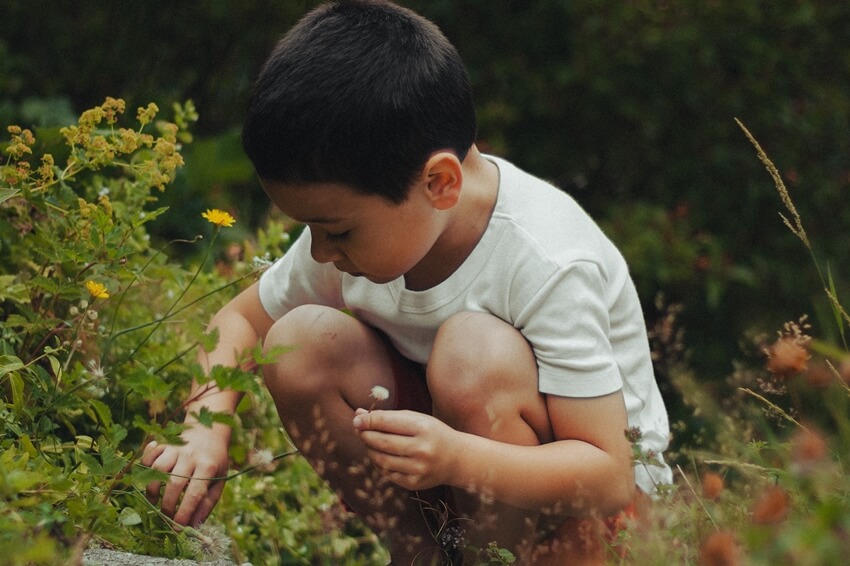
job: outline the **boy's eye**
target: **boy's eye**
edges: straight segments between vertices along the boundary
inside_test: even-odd
[[[350,235],[351,230],[347,230],[339,233],[333,233],[325,232],[325,239],[330,242],[338,242],[346,239]]]

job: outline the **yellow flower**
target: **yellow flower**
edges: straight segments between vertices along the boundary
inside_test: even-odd
[[[235,219],[227,212],[219,209],[207,209],[201,216],[211,223],[218,226],[230,227],[235,223]]]
[[[106,289],[106,288],[103,284],[93,281],[89,280],[84,284],[92,297],[96,298],[105,299],[109,298],[109,294]]]

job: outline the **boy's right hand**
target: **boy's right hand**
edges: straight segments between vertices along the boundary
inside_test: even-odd
[[[211,428],[195,423],[181,434],[185,445],[161,445],[154,441],[145,446],[141,464],[171,475],[162,494],[161,508],[163,513],[181,525],[197,526],[206,520],[219,499],[224,487],[229,464],[228,449],[231,429],[218,423]],[[147,498],[154,504],[160,500],[161,482],[152,482],[146,487]]]

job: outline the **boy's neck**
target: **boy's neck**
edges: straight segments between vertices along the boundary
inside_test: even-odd
[[[486,230],[495,206],[499,188],[499,171],[496,165],[481,154],[474,144],[462,163],[463,175],[463,183],[459,203],[446,213],[450,216],[441,235],[429,252],[412,270],[405,275],[405,287],[411,290],[425,290],[435,286],[445,280],[460,267],[476,246]]]

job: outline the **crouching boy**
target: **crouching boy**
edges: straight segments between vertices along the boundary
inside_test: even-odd
[[[277,45],[257,79],[244,128],[244,146],[272,203],[307,228],[286,254],[212,319],[221,336],[216,350],[201,356],[202,366],[230,365],[258,342],[296,347],[263,369],[266,382],[287,432],[311,465],[386,542],[394,564],[448,563],[465,552],[468,565],[491,541],[514,552],[526,564],[573,564],[601,562],[602,546],[596,539],[608,518],[628,507],[638,489],[648,493],[671,476],[666,465],[634,467],[625,429],[640,427],[644,448],[660,455],[668,442],[667,414],[654,379],[641,307],[623,257],[572,198],[502,159],[480,153],[475,144],[476,124],[469,82],[457,52],[435,25],[410,11],[384,1],[352,0],[323,4],[301,19]],[[183,525],[204,521],[220,496],[222,485],[205,479],[225,475],[230,431],[219,423],[210,428],[194,424],[184,434],[185,446],[148,445],[143,462],[175,475],[162,492],[162,509]],[[193,402],[187,410],[234,411],[239,395],[218,389]],[[389,393],[373,410],[372,390]],[[150,496],[159,497],[159,485],[151,485]]]

